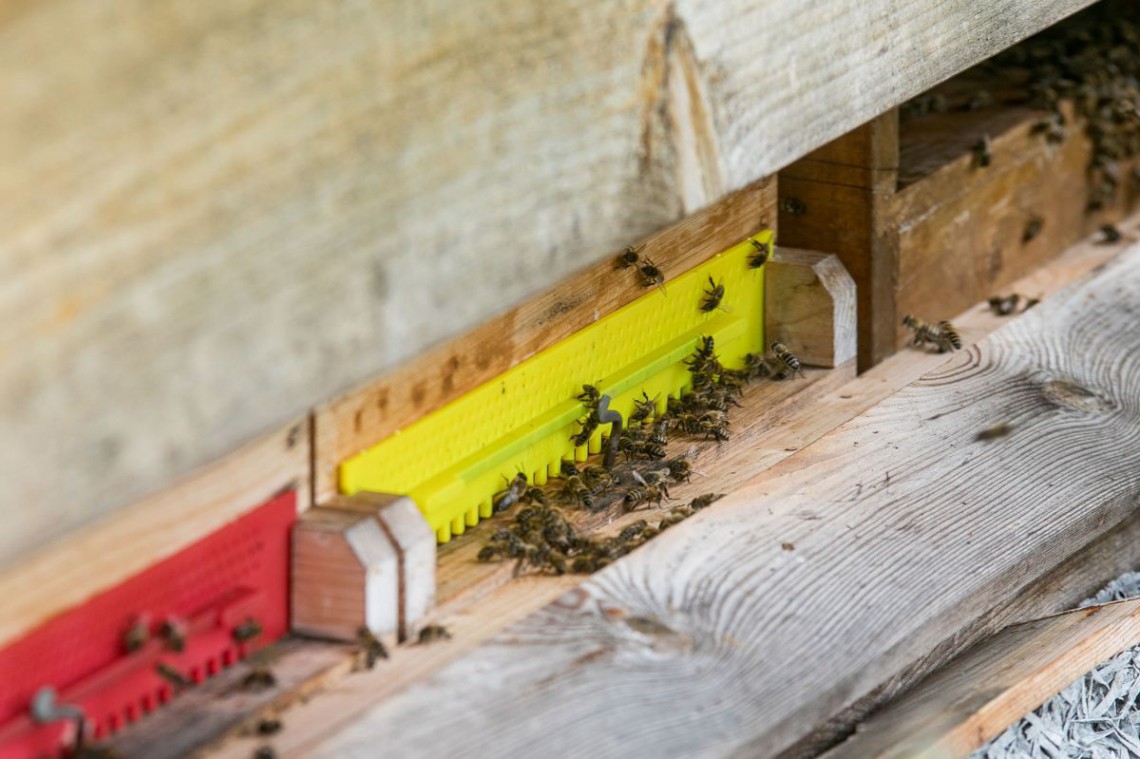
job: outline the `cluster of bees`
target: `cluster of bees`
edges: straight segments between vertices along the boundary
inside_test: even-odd
[[[720,498],[721,494],[709,493],[662,512],[655,526],[644,519],[633,522],[612,537],[583,536],[574,528],[562,506],[569,506],[597,513],[614,506],[621,515],[658,506],[670,499],[670,486],[689,481],[694,473],[690,459],[694,446],[683,455],[667,458],[667,444],[677,437],[720,443],[730,438],[729,408],[736,406],[746,384],[761,377],[783,379],[803,373],[799,360],[778,341],[771,345],[771,355],[748,354],[741,369],[725,368],[716,354],[714,338],[705,336],[685,363],[692,378],[692,390],[680,397],[668,397],[664,413],[660,411],[656,400],[643,391],[624,424],[615,424],[613,428],[622,430],[615,440],[603,437],[603,447],[615,450],[623,458],[608,465],[563,462],[558,479],[544,488],[531,485],[520,471],[493,499],[493,512],[502,513],[517,507],[510,524],[495,531],[476,557],[483,562],[514,560],[516,574],[526,571],[557,574],[594,572]],[[603,421],[601,393],[593,385],[585,385],[577,397],[588,410],[572,440],[576,446],[585,445]]]

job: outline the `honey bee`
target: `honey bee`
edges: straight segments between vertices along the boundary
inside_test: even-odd
[[[912,330],[914,334],[912,344],[920,347],[928,343],[935,345],[940,353],[959,349],[962,345],[960,336],[955,328],[947,321],[941,321],[936,325],[932,325],[909,314],[903,318],[903,325]]]
[[[724,494],[711,493],[707,493],[691,500],[689,505],[693,510],[698,511],[708,507],[712,503],[724,497]]]
[[[748,266],[753,269],[762,267],[769,259],[771,255],[771,242],[761,242],[750,238],[749,241],[756,251],[749,257]]]
[[[616,538],[621,542],[628,542],[643,536],[649,527],[647,521],[643,519],[632,523],[623,528]]]
[[[984,134],[973,146],[974,157],[976,166],[983,168],[989,166],[992,162],[992,153],[990,137]]]
[[[1023,312],[1026,311],[1040,303],[1040,298],[1028,298],[1023,308]]]
[[[187,676],[172,666],[162,662],[158,662],[155,666],[155,670],[158,675],[176,689],[183,689],[191,687],[194,685],[193,681]]]
[[[634,399],[634,409],[629,418],[630,423],[641,423],[654,416],[656,412],[656,403],[655,399],[650,399],[645,391],[642,391],[642,399]]]
[[[561,463],[560,471],[562,478],[578,475],[578,470],[575,462],[568,460],[563,460]]]
[[[720,307],[720,305],[725,293],[725,288],[723,282],[715,282],[711,276],[708,277],[709,287],[705,291],[700,307],[701,312],[706,313],[710,313]]]
[[[592,509],[594,504],[591,491],[585,484],[580,476],[576,475],[567,478],[563,486],[561,493],[563,499],[569,502],[576,502],[588,509]]]
[[[243,643],[248,642],[257,638],[263,633],[263,627],[259,622],[250,616],[246,621],[233,629],[232,634],[233,639],[239,643]]]
[[[994,296],[988,299],[988,303],[991,309],[996,314],[1000,316],[1005,316],[1014,313],[1021,297],[1016,293],[1004,297],[1000,296]]]
[[[130,626],[123,634],[123,649],[128,653],[132,653],[141,649],[150,640],[150,628],[145,619],[139,618],[133,621]]]
[[[1102,239],[1104,243],[1109,244],[1117,243],[1122,239],[1123,235],[1116,226],[1110,223],[1106,223],[1099,228],[1102,235]]]
[[[256,692],[274,687],[278,684],[271,670],[263,666],[258,666],[251,669],[241,680],[241,686],[243,690]]]
[[[674,507],[663,515],[658,524],[658,530],[662,531],[682,521],[692,514],[693,510],[689,507]]]
[[[793,197],[785,197],[780,199],[779,207],[781,211],[791,215],[804,215],[807,211],[807,206],[803,201]]]
[[[508,487],[493,496],[492,507],[492,513],[501,513],[517,503],[528,491],[528,484],[526,475],[520,471],[514,478],[508,482]]]
[[[692,467],[690,462],[683,457],[678,457],[667,462],[669,475],[675,482],[686,482],[690,481],[692,473]]]
[[[775,341],[771,343],[770,348],[778,366],[782,367],[778,375],[781,378],[788,376],[789,372],[793,377],[797,374],[803,375],[800,360],[794,355],[779,341]]]
[[[575,397],[580,401],[590,406],[596,407],[600,399],[600,392],[594,385],[586,384],[582,385],[583,390]]]
[[[1027,243],[1038,237],[1044,226],[1044,218],[1033,214],[1027,222],[1022,239],[1023,244]]]
[[[548,502],[545,492],[539,487],[530,487],[520,498],[521,503],[546,505]]]
[[[648,287],[658,287],[665,291],[663,286],[665,279],[664,274],[657,265],[653,263],[650,259],[646,258],[639,268],[639,272],[641,277],[643,286]]]
[[[581,447],[587,445],[594,432],[599,425],[599,421],[596,409],[586,416],[584,420],[579,420],[582,429],[574,435],[570,436],[570,440],[574,443],[575,447]]]
[[[668,441],[667,434],[668,424],[668,420],[663,419],[658,421],[653,425],[653,430],[648,439],[648,442],[659,445],[665,445]]]
[[[171,619],[166,619],[159,628],[159,636],[163,639],[164,645],[168,650],[179,652],[185,650],[186,638],[186,629],[185,624]]]
[[[357,640],[360,646],[364,661],[365,669],[372,670],[379,659],[389,659],[389,654],[382,641],[377,638],[367,626],[363,625],[357,630]]]
[[[441,625],[428,625],[421,629],[418,636],[418,644],[424,645],[444,640],[448,640],[452,637],[449,631]]]
[[[639,505],[651,503],[660,504],[663,499],[667,497],[667,493],[662,485],[642,484],[641,485],[630,488],[623,498],[623,509],[627,512],[635,510]]]
[[[617,258],[615,264],[615,268],[619,270],[631,268],[639,263],[640,253],[645,248],[645,244],[637,246],[627,246]]]
[[[604,467],[598,466],[587,466],[581,472],[581,477],[586,484],[591,488],[596,490],[610,486],[614,483],[614,477],[612,473]]]
[[[1009,435],[1013,430],[1013,426],[1009,423],[1001,423],[981,431],[975,437],[975,441],[986,441],[1001,438]]]
[[[764,356],[754,353],[747,353],[744,358],[744,369],[745,377],[750,380],[768,376],[772,372],[768,362]]]
[[[266,718],[259,721],[257,725],[256,732],[260,735],[264,736],[273,735],[281,731],[283,727],[281,720],[274,718]]]

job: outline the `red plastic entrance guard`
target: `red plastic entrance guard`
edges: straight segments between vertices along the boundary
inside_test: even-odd
[[[288,627],[289,533],[296,516],[296,494],[291,489],[268,501],[227,526],[117,586],[52,619],[0,651],[0,759],[26,759],[59,755],[75,742],[75,722],[34,723],[28,711],[34,694],[47,685],[58,691],[58,703],[77,705],[85,711],[87,739],[98,740],[166,703],[174,696],[174,686],[156,671],[160,663],[197,683],[246,656],[249,652],[282,636]],[[133,629],[138,647],[128,653],[127,638]],[[241,638],[258,625],[262,632],[246,641]],[[178,631],[176,636],[160,634],[165,624]],[[178,639],[185,640],[180,651],[176,650]]]

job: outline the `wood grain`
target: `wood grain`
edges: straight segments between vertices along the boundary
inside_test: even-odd
[[[964,758],[1089,670],[1140,640],[1140,599],[1081,609],[1013,626],[969,651],[926,680],[896,706],[870,718],[853,737],[825,755],[825,759],[873,757],[948,759]]]
[[[298,0],[203,0],[185,8],[136,0],[96,6],[80,0],[9,3],[0,14],[0,186],[1,358],[0,502],[15,505],[0,541],[2,562],[164,486],[310,408],[499,314],[574,272],[766,175],[935,83],[1088,4],[1091,0],[942,0],[836,0],[823,11],[783,1],[746,2],[527,0],[486,7],[448,1],[337,0],[317,8]]]
[[[4,612],[0,617],[0,646],[19,637],[47,619],[119,583],[220,528],[289,486],[296,489],[300,510],[308,503],[309,423],[300,419],[249,445],[164,492],[138,502],[78,532],[53,543],[0,572],[0,595],[4,600]]]
[[[1140,321],[1140,248],[1134,248],[1102,270],[1072,286],[772,470],[763,479],[677,527],[434,676],[379,705],[315,749],[314,756],[363,756],[375,735],[393,736],[393,748],[464,755],[519,752],[550,741],[590,754],[775,754],[940,644],[1131,514],[1140,493],[1136,440],[1140,359],[1128,349]],[[975,433],[1000,421],[1012,422],[1015,433],[997,442],[974,441]],[[414,722],[431,704],[431,721]]]

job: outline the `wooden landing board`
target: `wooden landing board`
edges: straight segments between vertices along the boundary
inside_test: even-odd
[[[314,749],[314,756],[365,756],[378,735],[393,749],[448,754],[512,754],[549,741],[591,754],[778,753],[809,733],[813,727],[930,653],[934,648],[1131,514],[1140,491],[1140,454],[1135,443],[1140,411],[1132,401],[1140,384],[1140,359],[1130,349],[1140,322],[1140,248],[1135,248],[768,472],[762,479],[657,539],[437,674],[379,705]],[[1013,435],[993,441],[975,441],[977,433],[1001,421],[1014,424]]]
[[[897,705],[870,718],[851,738],[825,755],[825,759],[958,759],[968,755],[1100,663],[1140,641],[1140,599],[1070,611],[1059,615],[1012,626],[950,663],[907,694]]]

